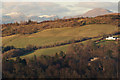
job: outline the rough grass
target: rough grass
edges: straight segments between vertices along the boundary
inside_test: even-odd
[[[90,25],[87,25],[79,27],[73,27],[57,28],[47,29],[40,32],[29,35],[18,35],[3,37],[3,42],[2,40],[3,46],[8,46],[12,45],[16,47],[17,48],[24,48],[28,45],[31,44],[40,46],[45,45],[47,45],[54,44],[54,43],[68,40],[73,39],[79,37],[93,37],[103,34],[107,34],[112,33],[118,30],[117,26],[113,25],[103,24],[94,24]]]

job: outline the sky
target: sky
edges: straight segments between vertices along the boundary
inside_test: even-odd
[[[89,10],[96,8],[102,8],[110,10],[114,12],[117,12],[118,11],[117,7],[118,9],[118,3],[116,2],[4,2],[3,1],[1,10],[3,15],[8,14],[14,12],[18,12],[28,16],[33,16],[48,15],[56,15],[61,17],[66,16],[70,16],[79,15],[84,13],[88,11]]]
[[[79,1],[81,0],[74,0],[74,3],[73,0],[62,0],[58,2],[58,0],[54,0],[54,3],[53,0],[49,0],[49,3],[48,0],[44,0],[44,3],[43,0],[19,0],[19,3],[18,0],[3,0],[2,3],[2,7],[0,7],[0,14],[1,12],[3,16],[4,15],[17,12],[23,14],[23,15],[32,16],[50,15],[56,15],[60,17],[69,16],[70,16],[80,15],[92,9],[97,8],[102,8],[110,10],[114,12],[118,12],[118,0],[84,0],[84,3],[83,0]],[[67,2],[64,2],[65,1]]]
[[[94,2],[92,1],[97,2],[118,2],[120,0],[0,0],[3,2],[26,2],[24,1],[29,2],[89,2],[91,1]]]

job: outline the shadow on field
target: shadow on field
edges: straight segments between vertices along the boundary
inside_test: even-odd
[[[32,51],[27,53],[23,55],[20,56],[24,56],[32,53],[35,51]]]

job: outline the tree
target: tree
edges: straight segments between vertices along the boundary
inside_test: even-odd
[[[16,48],[13,46],[5,46],[7,47],[2,47],[2,53],[3,53],[9,50],[14,49]]]
[[[27,65],[26,59],[24,59],[21,61],[23,65]]]
[[[61,50],[59,54],[62,58],[63,57],[65,53],[62,51]]]
[[[20,56],[16,57],[16,62],[21,63],[21,61],[22,61],[20,57],[18,57]]]
[[[37,58],[35,54],[34,55],[34,60],[37,61]]]
[[[112,50],[108,50],[106,54],[107,57],[112,58],[112,55],[113,51]]]
[[[57,59],[59,57],[58,53],[56,53],[55,56]]]
[[[32,21],[29,19],[27,23],[28,24],[30,24]]]

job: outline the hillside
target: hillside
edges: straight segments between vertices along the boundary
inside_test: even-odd
[[[55,54],[60,52],[61,51],[67,52],[65,51],[69,50],[69,46],[74,45],[72,44],[68,44],[66,45],[60,46],[48,48],[35,50],[33,52],[29,53],[26,54],[21,56],[21,58],[33,58],[34,55],[36,55],[36,57],[40,57],[42,55],[50,56],[54,56]],[[78,44],[83,43],[81,44],[86,44],[90,41],[95,41],[99,39],[100,38],[93,38],[95,39],[86,40],[81,42],[75,43],[73,44]],[[15,59],[14,57],[13,59]]]
[[[111,34],[117,31],[118,31],[118,30],[117,26],[104,24],[95,24],[91,25],[87,25],[80,27],[72,28],[74,27],[69,28],[71,27],[66,28],[68,27],[64,28],[56,28],[43,30],[43,31],[32,34],[26,35],[16,35],[9,37],[10,36],[6,37],[3,37],[3,46],[9,46],[11,45],[16,47],[17,48],[24,48],[29,45],[30,45],[30,44],[39,46],[48,45],[54,44],[58,42],[61,42],[77,38],[84,37],[94,37],[104,34]]]
[[[60,19],[52,21],[45,21],[40,23],[29,20],[28,22],[20,23],[3,24],[2,31],[3,31],[2,36],[4,36],[2,40],[3,53],[4,55],[8,55],[10,57],[23,56],[23,55],[27,56],[28,54],[33,56],[34,53],[37,54],[41,55],[42,54],[54,54],[58,51],[63,50],[64,52],[69,44],[70,44],[82,42],[90,39],[94,39],[96,37],[98,38],[103,36],[110,35],[117,33],[118,33],[118,24],[119,16],[115,14],[111,14],[109,15],[104,15],[92,18],[82,18],[84,17],[78,18],[64,19]],[[64,47],[65,46],[67,47]],[[40,54],[39,53],[40,51]],[[48,53],[49,52],[51,53]]]
[[[118,27],[114,25],[102,24],[93,24],[91,25],[87,25],[80,27],[73,27],[57,28],[47,29],[33,34],[21,35],[20,34],[9,36],[3,37],[3,42],[2,40],[3,46],[3,47],[12,46],[13,46],[17,49],[8,50],[10,51],[5,52],[4,55],[7,55],[12,56],[14,53],[14,57],[19,55],[20,56],[25,57],[23,58],[27,57],[31,58],[35,53],[37,56],[46,55],[53,55],[57,52],[62,51],[60,50],[65,51],[66,51],[66,50],[70,43],[71,44],[77,42],[77,43],[81,42],[85,42],[84,41],[82,41],[78,41],[82,39],[84,40],[85,38],[87,39],[85,41],[88,41],[87,38],[93,38],[94,40],[94,37],[98,37],[99,38],[100,36],[112,34],[116,32],[117,30],[118,32]]]
[[[3,66],[4,66],[2,70],[3,70],[3,76],[5,79],[7,74],[7,78],[11,78],[11,74],[14,78],[52,78],[73,78],[107,78],[117,78],[118,68],[117,66],[119,61],[120,61],[118,58],[118,44],[114,44],[114,42],[108,42],[108,43],[103,46],[104,45],[97,45],[93,43],[81,44],[76,44],[69,46],[67,51],[63,52],[64,51],[59,51],[52,56],[46,55],[42,55],[39,57],[35,57],[38,56],[40,52],[41,53],[52,53],[48,50],[41,50],[37,52],[38,54],[32,54],[32,60],[30,57],[23,59],[20,57],[15,58],[14,60],[10,59],[5,60],[5,57],[3,60]],[[51,50],[51,51],[55,52],[52,50]]]

